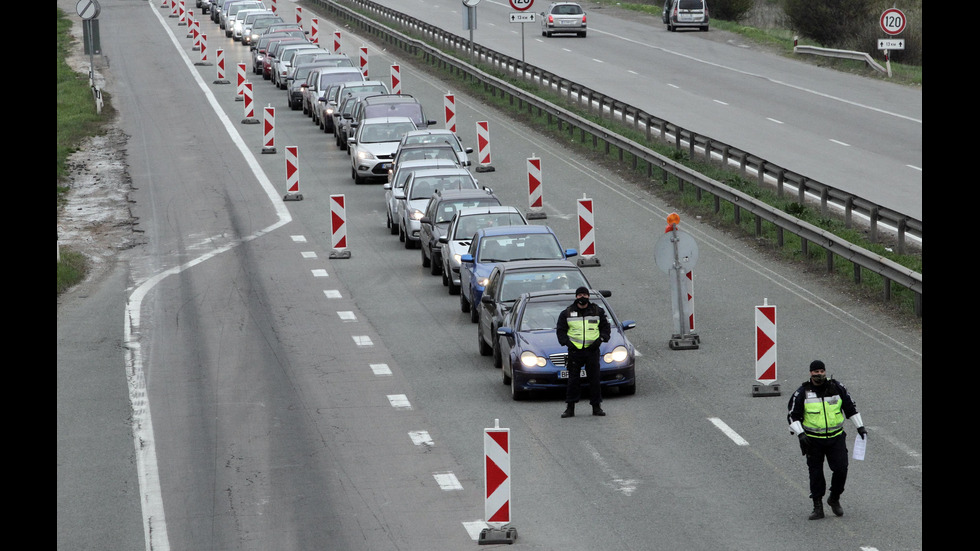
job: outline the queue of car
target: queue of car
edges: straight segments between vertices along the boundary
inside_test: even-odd
[[[287,106],[306,115],[326,133],[333,133],[336,145],[350,155],[352,180],[357,184],[383,182],[387,228],[409,249],[419,248],[422,267],[441,279],[450,296],[459,295],[460,310],[476,325],[477,353],[493,357],[493,366],[502,370],[502,383],[510,386],[512,399],[522,399],[534,392],[564,389],[568,376],[564,364],[567,353],[555,335],[558,314],[574,301],[575,289],[583,285],[592,290],[592,299],[606,310],[613,331],[609,342],[600,344],[601,385],[628,395],[636,392],[635,349],[623,332],[636,326],[634,321],[619,321],[608,300],[612,292],[594,289],[578,265],[568,260],[578,254],[576,249],[563,247],[555,231],[547,225],[531,224],[517,207],[503,204],[490,188],[481,185],[469,169],[471,148],[465,147],[453,131],[434,128],[436,121],[428,119],[420,102],[409,94],[392,94],[381,81],[368,81],[347,55],[330,53],[309,41],[301,26],[285,23],[256,0],[200,0],[199,5],[206,4],[213,20],[253,52],[253,71],[285,91]],[[556,2],[549,8],[542,34],[569,32],[585,36],[585,13],[572,2]]]

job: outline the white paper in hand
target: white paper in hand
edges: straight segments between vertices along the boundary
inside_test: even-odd
[[[859,433],[855,440],[853,454],[853,459],[858,460],[864,460],[865,456],[867,441],[867,434],[863,439]]]

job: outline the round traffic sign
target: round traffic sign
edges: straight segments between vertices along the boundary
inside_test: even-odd
[[[76,13],[83,19],[88,20],[97,18],[100,13],[100,6],[97,0],[79,0],[76,5]]]
[[[674,232],[668,232],[661,236],[654,248],[654,260],[658,267],[664,272],[669,274],[672,269],[681,268],[686,272],[692,270],[697,263],[699,252],[698,245],[691,235],[681,230]],[[676,251],[674,240],[676,240]]]
[[[880,19],[880,25],[883,31],[889,35],[898,35],[903,31],[906,25],[906,16],[900,9],[894,8],[890,8],[883,12]]]
[[[519,11],[525,11],[531,8],[533,4],[533,0],[509,0],[511,7]]]

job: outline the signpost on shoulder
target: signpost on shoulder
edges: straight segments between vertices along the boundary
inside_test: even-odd
[[[524,23],[532,23],[536,21],[535,14],[529,10],[533,5],[534,0],[509,0],[510,6],[517,11],[510,14],[510,23],[520,23],[522,31],[521,33],[522,41],[522,62],[525,62],[524,33]]]
[[[470,52],[471,64],[473,61],[474,53],[474,49],[472,46],[474,43],[473,31],[477,28],[477,12],[476,8],[480,1],[481,0],[462,0],[462,3],[465,8],[462,13],[464,30],[469,30]]]
[[[896,36],[902,33],[906,27],[907,21],[905,14],[899,8],[889,8],[884,11],[880,18],[880,27],[886,34],[892,37]],[[904,50],[905,46],[904,39],[889,38],[891,39],[878,39],[878,49],[884,51],[886,62],[886,66],[888,77],[892,76],[889,53],[890,50]]]

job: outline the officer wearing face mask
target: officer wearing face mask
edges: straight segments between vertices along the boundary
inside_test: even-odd
[[[810,497],[813,502],[813,510],[808,520],[824,518],[823,499],[826,489],[823,465],[825,457],[832,473],[829,496],[827,503],[837,517],[844,514],[839,499],[845,488],[848,464],[848,453],[844,428],[845,417],[853,422],[861,438],[866,438],[867,432],[856,406],[844,385],[837,381],[826,377],[825,363],[815,359],[810,365],[810,379],[797,389],[790,399],[788,406],[788,420],[791,432],[798,436],[802,452],[806,457],[809,473]]]
[[[565,418],[574,416],[574,408],[580,397],[581,392],[580,371],[584,365],[589,384],[590,394],[590,402],[593,408],[593,415],[604,416],[605,412],[601,409],[600,364],[600,343],[609,341],[611,328],[604,309],[589,301],[590,291],[583,286],[576,289],[574,303],[561,312],[557,321],[556,334],[560,343],[568,349],[568,353],[565,367],[568,372],[566,399],[567,407],[560,417]]]

